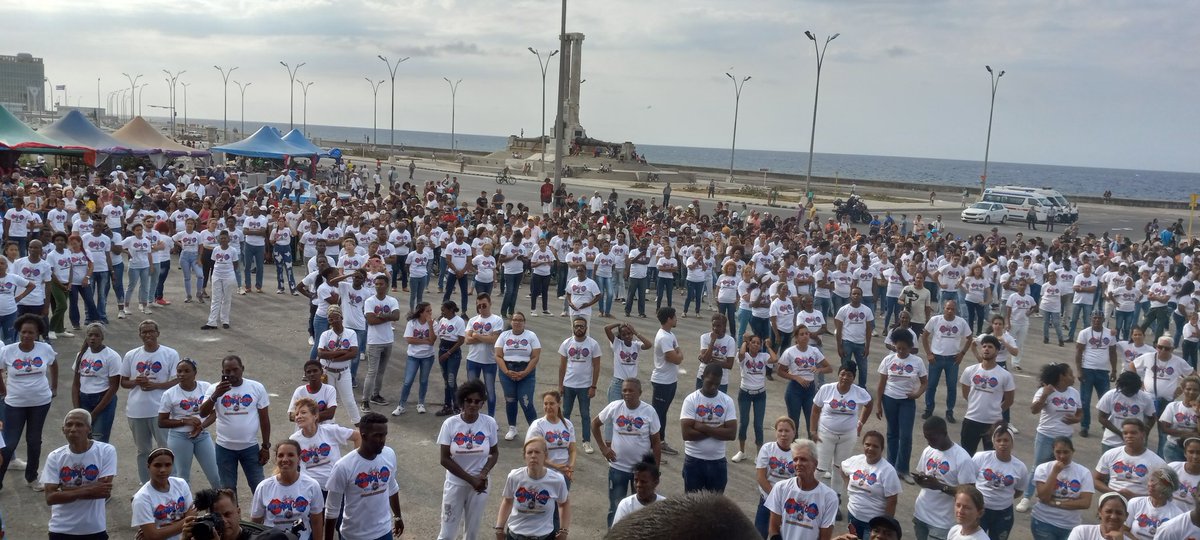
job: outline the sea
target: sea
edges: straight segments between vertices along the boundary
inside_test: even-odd
[[[1111,190],[1115,198],[1187,201],[1192,193],[1200,191],[1200,173],[1116,169],[999,162],[991,161],[988,167],[988,185],[995,186],[1011,184],[1055,189],[1066,195],[1101,196],[1105,190]],[[978,188],[982,161],[848,154],[814,153],[813,176],[925,183]],[[637,149],[651,164],[728,169],[730,149],[637,144]],[[772,151],[739,148],[736,152],[734,168],[749,174],[787,174],[805,175],[808,158],[807,152]],[[328,141],[345,140],[348,146],[360,145],[371,137],[372,128],[314,125],[308,125],[308,135]],[[396,130],[396,143],[416,147],[451,148],[450,133]],[[507,137],[457,133],[455,137],[459,149],[474,151],[495,151],[504,149]],[[389,131],[382,129],[378,131],[380,142],[389,142]],[[192,122],[220,126],[220,120],[197,120]],[[286,124],[271,123],[283,132],[288,130]]]

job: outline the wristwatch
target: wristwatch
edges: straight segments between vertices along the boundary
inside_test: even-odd
[[[1062,501],[1063,500],[1055,500],[1053,504],[1054,504],[1055,507],[1061,507]]]

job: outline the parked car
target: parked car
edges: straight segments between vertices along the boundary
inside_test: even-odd
[[[1008,211],[1003,204],[992,202],[976,202],[961,212],[961,220],[965,222],[976,222],[988,224],[993,223],[998,223],[1003,224],[1007,221],[1008,215]]]

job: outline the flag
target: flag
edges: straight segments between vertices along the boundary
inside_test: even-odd
[[[64,85],[56,85],[55,88],[57,90],[65,91],[66,90],[66,86]]]

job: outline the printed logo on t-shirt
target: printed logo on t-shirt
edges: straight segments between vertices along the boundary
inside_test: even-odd
[[[1143,479],[1149,471],[1147,465],[1140,463],[1126,463],[1122,460],[1118,460],[1110,467],[1114,476],[1122,476],[1126,479],[1131,479],[1135,477]]]
[[[152,514],[156,521],[163,522],[171,522],[175,521],[187,510],[187,506],[183,497],[179,497],[177,500],[157,504],[153,509]]]
[[[795,476],[795,466],[793,461],[779,458],[775,456],[771,456],[768,461],[768,472],[772,475],[779,477],[790,478]]]
[[[1015,479],[1013,475],[995,471],[990,468],[986,468],[980,471],[980,476],[994,488],[1009,487],[1015,483]]]
[[[474,433],[456,433],[453,438],[454,444],[464,450],[472,450],[483,445],[486,440],[486,435],[481,430]]]
[[[893,363],[888,366],[889,375],[898,376],[907,376],[912,375],[915,371],[914,365],[910,363]]]
[[[522,505],[528,510],[533,511],[537,511],[539,506],[543,507],[549,502],[550,496],[548,491],[543,489],[538,491],[522,486],[516,490],[514,498],[518,504]]]
[[[858,484],[860,486],[874,486],[879,480],[877,472],[873,471],[869,472],[861,470],[855,470],[850,476],[851,482]]]
[[[618,354],[621,363],[625,365],[633,365],[637,363],[638,359],[638,351],[634,350],[629,352],[625,351],[619,351]]]
[[[28,266],[23,268],[22,269],[22,276],[28,279],[40,276],[41,274],[41,269],[37,267],[32,267]]]
[[[1060,498],[1064,498],[1070,495],[1079,493],[1081,489],[1082,485],[1081,481],[1077,479],[1070,479],[1066,481],[1060,479],[1056,479],[1056,487],[1055,492]]]
[[[1121,415],[1124,417],[1136,416],[1140,414],[1141,410],[1141,406],[1135,403],[1126,405],[1126,404],[1119,401],[1113,404],[1113,413],[1116,415]]]
[[[1110,346],[1111,342],[1111,338],[1107,336],[1099,337],[1094,335],[1088,339],[1088,344],[1089,346],[1097,348]]]
[[[926,461],[925,468],[927,473],[932,474],[936,473],[944,476],[950,472],[950,465],[949,461],[943,460],[940,461],[935,458],[931,458]]]
[[[388,467],[385,466],[377,468],[372,468],[367,471],[360,472],[355,476],[354,485],[363,490],[374,492],[379,490],[381,486],[385,486],[390,479],[391,473]]]
[[[853,322],[855,323],[860,322],[864,322],[866,318],[866,314],[864,312],[856,311],[852,311],[847,314],[847,318],[849,322]]]
[[[1165,516],[1160,517],[1156,516],[1149,516],[1143,513],[1136,516],[1135,520],[1139,527],[1152,537],[1156,534],[1157,528],[1169,519]]]
[[[747,357],[742,363],[743,367],[747,373],[754,374],[763,374],[766,363],[761,360],[756,358]]]
[[[938,327],[939,333],[943,336],[954,336],[958,335],[960,331],[960,327],[957,325],[945,325],[945,324]]]
[[[835,398],[828,401],[828,405],[832,413],[853,414],[856,410],[858,405],[855,399],[842,399]]]
[[[104,369],[104,361],[100,358],[88,359],[90,358],[80,358],[79,370],[80,376],[93,376]]]
[[[617,428],[629,434],[637,430],[641,430],[646,424],[646,420],[640,416],[630,417],[623,415],[618,415],[615,421]]]
[[[995,389],[999,383],[998,378],[994,376],[989,376],[979,373],[981,374],[975,374],[972,378],[972,384],[975,389],[986,390],[984,391]]]
[[[702,404],[704,403],[696,405],[695,414],[698,419],[710,421],[722,419],[726,411],[723,405],[719,404]]]
[[[179,408],[184,411],[198,411],[200,406],[203,401],[203,396],[198,395],[190,397],[186,396],[181,399],[178,404]]]
[[[812,503],[802,500],[797,500],[793,498],[789,498],[784,505],[784,510],[789,521],[795,523],[801,523],[816,519],[820,514],[820,509],[817,503]]]
[[[221,263],[229,263],[232,259],[232,254],[225,252],[214,252],[213,257],[214,261]]]
[[[472,324],[472,330],[476,332],[490,332],[493,327],[492,323],[488,322],[477,321]]]
[[[98,466],[94,464],[89,464],[85,465],[67,465],[62,467],[59,472],[60,485],[69,486],[81,486],[85,481],[90,482],[95,481],[99,476],[100,470]]]
[[[302,515],[306,513],[310,502],[305,497],[301,496],[296,498],[288,497],[272,499],[267,506],[267,510],[274,516],[281,516],[286,519],[290,519],[297,515]]]
[[[235,412],[239,412],[243,409],[249,410],[254,401],[253,397],[249,394],[245,394],[240,396],[226,394],[221,397],[220,402],[222,406]]]
[[[529,346],[529,340],[524,338],[520,339],[510,338],[505,341],[505,346],[512,348],[524,348]]]
[[[27,373],[31,372],[35,369],[39,369],[43,367],[45,361],[39,356],[35,356],[31,358],[18,358],[13,361],[13,367],[15,371],[23,371]]]
[[[565,430],[557,431],[549,430],[545,432],[545,439],[548,445],[565,447],[569,445],[572,438],[570,432],[564,429]]]
[[[1078,408],[1078,402],[1072,397],[1066,397],[1056,396],[1050,400],[1052,405],[1057,408],[1068,409],[1073,409]]]
[[[567,356],[577,361],[583,359],[591,358],[592,352],[588,346],[577,346],[573,344],[568,347]]]
[[[309,467],[319,465],[324,462],[329,458],[332,449],[331,445],[325,442],[322,442],[316,446],[302,449],[300,453],[301,460]]]
[[[331,350],[348,350],[352,345],[351,340],[347,338],[337,338],[328,341],[326,345],[326,349]]]

